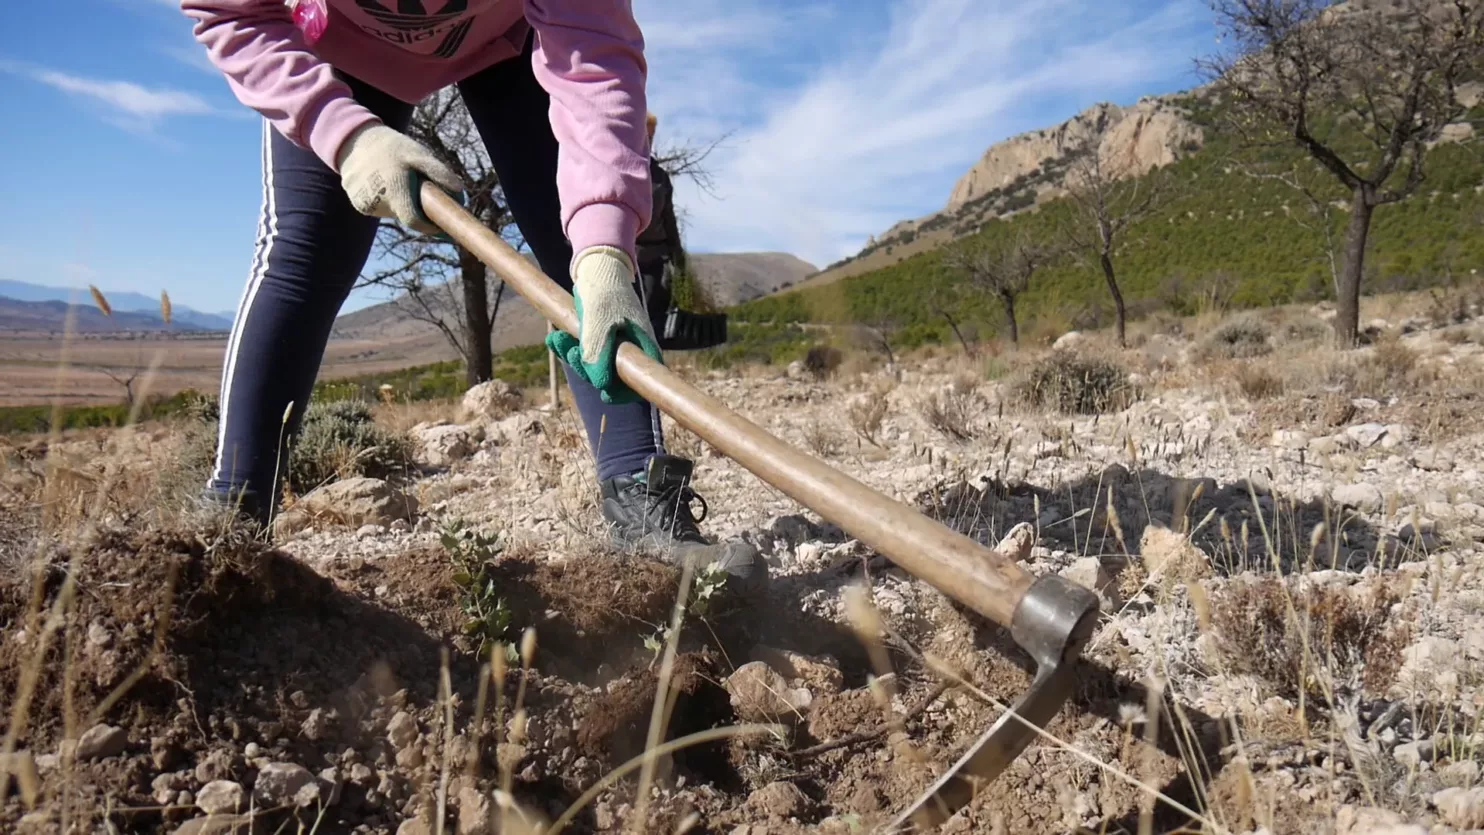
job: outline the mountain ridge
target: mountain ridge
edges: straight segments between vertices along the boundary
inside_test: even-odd
[[[0,299],[24,303],[47,302],[74,302],[91,305],[87,288],[67,287],[4,279],[0,279]],[[130,291],[112,291],[102,289],[112,311],[151,315],[160,327],[165,324],[161,316],[161,299]],[[173,323],[201,330],[225,330],[231,327],[233,312],[205,312],[186,306],[172,303],[171,317]]]

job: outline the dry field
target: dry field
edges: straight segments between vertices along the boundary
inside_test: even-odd
[[[185,389],[216,393],[226,345],[226,336],[194,339],[135,339],[101,336],[64,340],[61,336],[5,334],[0,335],[0,407],[47,404],[60,400],[67,404],[113,404],[124,400],[124,389],[118,380],[140,374],[158,361],[151,385],[151,392],[166,395]],[[321,371],[323,379],[384,372],[454,358],[454,352],[437,337],[384,343],[369,339],[331,341]]]
[[[565,832],[871,833],[930,783],[1027,683],[1024,661],[1004,635],[672,426],[671,450],[696,458],[708,532],[756,541],[774,570],[767,601],[736,610],[721,591],[669,632],[679,572],[602,545],[585,437],[570,410],[546,412],[507,398],[479,417],[429,403],[377,407],[378,437],[409,437],[410,469],[346,477],[291,500],[273,548],[180,509],[183,484],[196,485],[205,426],[184,422],[22,441],[3,453],[0,526],[0,701],[12,780],[0,814],[5,831],[482,833]],[[1471,298],[1371,301],[1385,319],[1366,348],[1332,351],[1322,311],[1292,310],[1141,324],[1128,350],[1095,333],[1065,338],[1057,351],[921,354],[891,370],[860,358],[818,375],[801,368],[687,375],[754,421],[856,477],[991,545],[1022,524],[1035,534],[1028,570],[1060,573],[1099,591],[1105,608],[1073,701],[1020,760],[943,832],[1445,834],[1484,828],[1484,582],[1484,321]],[[664,706],[664,739],[687,738],[650,769],[624,768],[654,744],[650,718]]]

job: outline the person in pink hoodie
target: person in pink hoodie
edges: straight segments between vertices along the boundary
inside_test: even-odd
[[[665,453],[658,411],[625,387],[613,367],[618,343],[629,340],[663,362],[651,321],[636,290],[636,239],[651,217],[644,39],[627,0],[180,0],[198,39],[238,100],[264,116],[262,206],[248,280],[228,342],[221,389],[217,456],[206,497],[237,506],[256,523],[266,523],[278,501],[278,469],[303,417],[335,318],[368,257],[380,217],[429,233],[439,232],[420,210],[419,189],[424,178],[457,195],[466,188],[449,166],[404,132],[417,101],[444,87],[455,85],[487,149],[512,217],[544,272],[575,294],[580,321],[578,338],[556,331],[547,343],[561,358],[597,464],[601,507],[615,541],[673,559],[688,555],[719,564],[747,585],[767,580],[757,549],[741,541],[713,543],[699,532],[690,480],[694,463]]]

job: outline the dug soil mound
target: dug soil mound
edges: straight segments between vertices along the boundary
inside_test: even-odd
[[[496,823],[503,807],[528,820],[552,822],[592,789],[563,832],[617,832],[636,815],[637,770],[610,782],[604,778],[644,751],[657,692],[666,683],[666,740],[746,723],[769,724],[772,732],[689,745],[657,764],[644,831],[732,832],[744,824],[771,833],[870,831],[911,802],[999,715],[993,699],[1012,700],[1026,685],[1025,672],[1005,650],[1003,633],[944,602],[925,606],[918,640],[983,690],[943,686],[894,641],[884,648],[896,670],[872,689],[859,640],[840,624],[759,605],[767,646],[745,642],[721,620],[690,620],[668,681],[654,650],[675,605],[675,569],[594,549],[558,556],[505,552],[482,571],[510,620],[502,638],[517,647],[526,628],[536,631],[529,665],[498,650],[480,652],[469,631],[468,594],[447,554],[431,546],[380,558],[332,560],[323,575],[283,553],[246,541],[211,541],[176,533],[108,533],[0,583],[0,678],[9,699],[0,730],[16,739],[0,821],[6,832],[215,832],[424,833],[441,813],[450,832],[528,831]],[[1094,816],[1121,826],[1137,821],[1140,793],[1118,782],[1103,782],[1092,806],[1067,805],[1068,792],[1097,785],[1098,770],[1045,747],[1033,747],[960,818],[985,831],[1048,831]],[[1121,680],[1091,665],[1079,696],[1049,730],[1108,760],[1129,744],[1127,728],[1110,721],[1145,698]],[[1181,751],[1163,744],[1142,760],[1141,778],[1179,794]],[[894,690],[889,716],[878,696]]]
[[[322,831],[392,831],[436,805],[440,786],[454,808],[462,793],[473,807],[505,776],[521,805],[553,817],[609,769],[643,750],[658,677],[645,663],[626,665],[649,625],[664,621],[674,603],[675,577],[669,567],[590,556],[556,564],[509,557],[493,567],[516,624],[535,624],[540,636],[530,671],[513,660],[503,680],[482,679],[476,656],[444,649],[460,632],[458,591],[436,554],[424,551],[372,566],[337,567],[334,578],[319,575],[291,558],[250,542],[208,542],[178,534],[111,534],[70,552],[56,551],[40,568],[8,580],[0,591],[0,622],[20,627],[0,648],[0,681],[29,691],[29,701],[0,718],[41,778],[40,797],[10,796],[0,816],[0,828],[50,832],[64,820],[94,826],[106,817],[120,832],[155,832],[188,822],[221,795],[241,798],[230,812],[281,807],[274,825],[293,812]],[[733,722],[714,658],[693,652],[678,659],[671,736]],[[736,780],[723,766],[724,750],[716,747],[688,751],[673,766],[694,781]],[[590,689],[559,676],[558,670],[592,670],[613,669],[607,689]],[[590,811],[573,830],[592,827]],[[440,697],[445,668],[449,698]]]

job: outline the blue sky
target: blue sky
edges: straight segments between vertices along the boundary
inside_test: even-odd
[[[661,118],[662,141],[724,142],[711,157],[714,196],[682,180],[678,197],[688,248],[694,251],[784,250],[822,265],[858,249],[869,235],[942,206],[955,179],[995,140],[1058,122],[1100,100],[1130,103],[1141,95],[1183,89],[1195,83],[1191,59],[1216,47],[1206,0],[632,0],[648,41],[651,107]],[[233,309],[246,277],[258,207],[260,122],[209,68],[174,0],[75,0],[16,3],[0,51],[0,147],[9,199],[0,201],[0,277],[49,284],[84,284],[154,294],[167,289],[175,302],[211,312]],[[379,295],[361,294],[346,309],[377,301]]]

